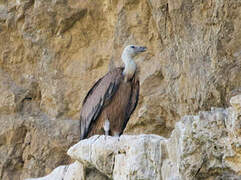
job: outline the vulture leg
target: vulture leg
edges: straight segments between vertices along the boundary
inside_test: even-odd
[[[109,134],[110,128],[110,123],[108,119],[109,118],[107,118],[104,123],[103,127],[105,132],[105,140],[106,138]]]
[[[119,142],[120,138],[119,140],[120,137],[120,133],[115,131],[114,130],[113,134],[116,139],[117,137]]]
[[[115,131],[114,131],[113,135],[115,136],[113,137],[119,137],[120,135],[120,133]]]

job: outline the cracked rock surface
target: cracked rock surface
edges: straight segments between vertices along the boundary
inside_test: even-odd
[[[177,123],[169,139],[155,135],[123,135],[119,138],[102,136],[96,135],[81,141],[73,146],[68,150],[68,154],[76,163],[64,167],[67,168],[66,173],[61,174],[63,172],[57,174],[65,180],[69,178],[81,180],[95,180],[87,172],[91,170],[96,173],[100,180],[104,179],[125,180],[182,180],[205,179],[215,180],[224,179],[230,179],[237,180],[241,178],[241,137],[239,133],[240,129],[235,127],[241,123],[240,115],[241,111],[235,107],[241,105],[241,101],[234,106],[226,109],[222,108],[214,108],[210,111],[203,111],[195,116],[185,116]],[[39,178],[39,180],[50,180],[61,167],[59,167],[44,179]],[[232,97],[232,101],[237,102],[240,95]],[[72,175],[77,172],[82,172],[82,174]],[[73,173],[67,173],[69,170]],[[99,173],[103,176],[98,176]]]

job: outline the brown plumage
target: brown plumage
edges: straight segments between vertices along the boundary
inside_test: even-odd
[[[109,119],[110,125],[110,135],[121,135],[130,117],[136,106],[138,101],[139,91],[139,82],[135,74],[128,82],[124,82],[124,77],[122,73],[124,68],[116,68],[109,72],[103,77],[97,81],[88,93],[83,102],[81,114],[81,139],[89,137],[95,134],[104,134],[104,130],[103,128],[105,120]]]
[[[122,59],[125,65],[125,68],[110,68],[109,72],[104,76],[97,81],[89,91],[86,96],[83,102],[81,111],[80,115],[81,137],[82,140],[95,134],[108,134],[113,136],[118,136],[122,134],[131,115],[135,109],[138,102],[139,92],[139,81],[137,77],[136,69],[136,65],[132,58],[137,54],[146,50],[146,47],[137,46],[129,45],[124,50],[122,54]]]

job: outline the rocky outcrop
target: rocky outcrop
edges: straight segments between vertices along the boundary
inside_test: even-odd
[[[85,168],[96,168],[100,172],[104,174],[111,179],[150,179],[159,179],[160,175],[161,175],[160,170],[162,159],[163,148],[162,145],[165,141],[165,139],[159,136],[155,135],[144,135],[132,136],[124,135],[119,138],[112,137],[98,136],[94,136],[91,138],[80,142],[71,148],[69,149],[68,153],[73,159],[77,160],[83,164]]]
[[[23,179],[30,176],[35,177],[48,173],[58,166],[64,164],[68,164],[72,161],[66,154],[67,149],[76,142],[79,140],[79,122],[72,120],[63,120],[49,119],[45,115],[35,117],[35,116],[7,116],[0,116],[1,127],[0,130],[0,157],[1,161],[0,168],[1,168],[0,175],[2,180],[14,180]]]
[[[176,125],[169,139],[155,135],[123,135],[119,138],[106,136],[94,136],[90,138],[79,142],[68,150],[68,155],[76,162],[68,166],[63,166],[56,169],[49,175],[44,178],[37,178],[40,180],[49,180],[58,175],[56,179],[73,180],[73,179],[84,180],[84,176],[90,180],[95,179],[88,176],[87,172],[94,169],[97,174],[103,174],[99,179],[104,179],[125,180],[129,179],[156,180],[182,180],[205,179],[215,180],[218,179],[233,179],[237,180],[241,178],[241,144],[240,127],[236,127],[241,124],[241,109],[236,107],[241,107],[240,95],[231,98],[232,105],[234,106],[226,109],[220,108],[214,108],[210,111],[204,111],[195,116],[184,116]]]
[[[210,110],[211,107],[228,107],[230,97],[240,92],[241,82],[241,21],[241,2],[237,0],[217,0],[201,1],[179,0],[90,0],[0,0],[0,125],[0,178],[5,180],[20,179],[27,177],[39,177],[51,172],[55,167],[68,161],[66,151],[70,146],[78,141],[79,131],[78,119],[82,101],[88,90],[94,82],[107,72],[109,61],[112,58],[117,66],[121,65],[120,54],[125,45],[130,44],[144,45],[148,47],[148,52],[137,59],[140,75],[141,88],[139,105],[128,123],[125,134],[154,134],[169,137],[177,121],[183,116],[189,114],[196,114],[200,111]],[[53,155],[56,149],[61,149],[57,154]],[[238,130],[238,124],[232,127]]]

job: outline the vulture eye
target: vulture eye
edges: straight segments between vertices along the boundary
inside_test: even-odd
[[[132,46],[130,47],[134,49],[135,47],[136,46]]]

